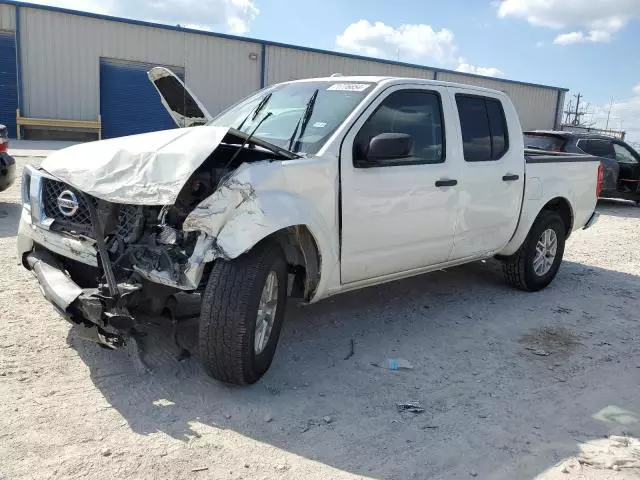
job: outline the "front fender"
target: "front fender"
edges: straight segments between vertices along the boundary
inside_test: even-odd
[[[250,250],[263,239],[285,228],[302,225],[306,226],[316,241],[321,260],[321,276],[318,291],[322,291],[324,281],[330,277],[338,263],[338,254],[335,248],[337,231],[335,225],[329,225],[318,209],[308,199],[289,189],[278,180],[278,166],[265,162],[260,165],[255,164],[243,165],[217,189],[215,193],[198,205],[186,219],[183,225],[184,231],[201,231],[215,238],[215,257],[229,259],[233,259]]]

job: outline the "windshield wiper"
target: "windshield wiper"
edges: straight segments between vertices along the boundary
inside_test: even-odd
[[[250,117],[253,122],[260,112],[261,112],[268,102],[272,95],[272,91],[263,97],[253,111],[252,111],[245,117],[237,128],[237,130],[241,131],[243,126]]]
[[[298,122],[290,139],[288,146],[288,150],[295,153],[295,148],[297,148],[300,139],[303,135],[309,120],[311,118],[317,97],[319,93],[319,89],[316,89],[307,103],[303,115]],[[298,134],[298,129],[300,133]]]
[[[237,157],[242,150],[244,149],[255,133],[259,127],[263,124],[265,120],[272,116],[274,114],[271,112],[267,112],[263,118],[262,118],[251,132],[245,139],[238,149],[235,151],[233,155],[229,161],[224,168],[228,168]]]

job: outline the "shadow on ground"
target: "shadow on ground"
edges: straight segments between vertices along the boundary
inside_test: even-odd
[[[640,293],[639,277],[568,262],[564,263],[559,276],[548,290],[530,295],[506,287],[494,262],[475,264],[351,293],[307,307],[290,306],[274,364],[261,382],[249,388],[229,387],[207,378],[195,357],[178,363],[168,326],[160,320],[145,341],[147,361],[153,369],[152,375],[137,375],[126,352],[107,352],[80,339],[71,331],[67,339],[89,367],[94,383],[135,432],[145,434],[161,431],[185,442],[198,435],[199,425],[232,430],[253,439],[348,472],[378,478],[468,478],[470,473],[479,473],[481,478],[532,478],[560,460],[576,454],[580,439],[599,438],[610,433],[638,433],[638,424],[622,425],[591,417],[609,405],[640,413],[640,399],[637,394],[638,369],[619,360],[639,355],[637,298]],[[389,357],[408,359],[415,367],[413,371],[391,372],[371,365]],[[399,413],[397,402],[421,401],[427,411],[423,414]],[[184,343],[196,343],[194,325],[180,331]],[[347,359],[353,339],[356,353]]]
[[[17,203],[0,201],[0,238],[13,237],[17,235],[18,229],[18,225],[21,209],[21,205]]]
[[[599,199],[597,209],[600,214],[611,216],[633,218],[637,219],[640,218],[640,205],[638,205],[634,202],[624,200],[610,199]]]

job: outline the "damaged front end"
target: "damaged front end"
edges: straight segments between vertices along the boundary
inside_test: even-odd
[[[185,221],[198,205],[211,196],[240,164],[281,159],[284,155],[261,148],[242,148],[247,139],[230,132],[220,138],[218,145],[193,168],[187,180],[171,194],[171,204],[136,205],[136,186],[127,187],[132,194],[122,204],[119,198],[105,198],[110,182],[118,193],[135,172],[149,170],[149,165],[135,165],[121,179],[105,177],[94,179],[92,188],[81,188],[74,183],[87,172],[76,175],[66,166],[59,169],[50,162],[43,164],[46,169],[27,168],[23,181],[25,208],[19,234],[19,248],[24,265],[34,273],[46,298],[68,319],[80,328],[82,336],[111,348],[121,347],[135,332],[138,313],[159,314],[165,310],[174,294],[179,292],[198,293],[204,288],[213,261],[222,255],[211,232],[185,227]],[[140,179],[140,196],[155,186]],[[113,170],[106,160],[100,165],[106,171]],[[158,162],[160,155],[157,151],[152,161]],[[149,162],[149,155],[142,159],[137,160]]]

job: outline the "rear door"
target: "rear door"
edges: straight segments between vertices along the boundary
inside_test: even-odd
[[[612,141],[607,139],[585,139],[577,140],[576,145],[580,150],[590,155],[595,156],[600,158],[604,171],[602,187],[603,195],[605,195],[609,192],[616,192],[618,188],[618,183],[620,167],[617,161]]]
[[[619,177],[622,186],[632,190],[633,191],[640,191],[640,155],[629,147],[621,142],[615,141],[613,144],[617,162],[620,168]]]
[[[460,204],[457,219],[451,261],[496,251],[506,244],[515,231],[518,222],[524,188],[524,167],[522,131],[509,131],[508,125],[519,126],[516,112],[510,102],[502,102],[500,96],[470,94],[464,89],[450,88],[454,95],[462,143],[463,168],[460,189]]]

